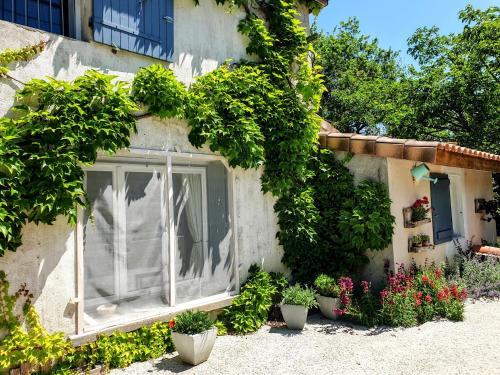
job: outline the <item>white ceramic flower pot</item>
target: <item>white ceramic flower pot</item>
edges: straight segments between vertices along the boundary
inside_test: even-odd
[[[212,328],[199,334],[191,335],[184,334],[173,331],[172,336],[173,342],[181,360],[189,364],[194,365],[204,362],[208,359],[213,348],[217,335],[217,327]]]
[[[307,319],[308,309],[301,305],[296,305],[282,304],[280,307],[284,319],[289,329],[298,330],[303,330]]]
[[[338,315],[334,312],[334,310],[339,308],[340,306],[340,302],[339,298],[328,297],[320,295],[316,295],[316,298],[319,304],[319,307],[322,314],[327,318],[332,320],[336,320],[338,319]]]

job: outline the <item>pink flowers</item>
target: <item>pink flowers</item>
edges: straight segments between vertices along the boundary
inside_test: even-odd
[[[346,310],[344,309],[338,309],[338,308],[333,310],[334,314],[335,314],[340,317],[346,314]]]
[[[361,282],[361,286],[362,288],[364,293],[367,294],[370,292],[371,284],[371,283],[367,281],[363,281]]]

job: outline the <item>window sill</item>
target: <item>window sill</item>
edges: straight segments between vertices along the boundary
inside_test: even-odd
[[[70,335],[70,339],[74,347],[90,342],[95,341],[98,335],[106,334],[110,334],[115,331],[127,332],[135,330],[143,326],[150,325],[158,321],[166,321],[170,319],[181,312],[195,308],[204,311],[214,311],[229,306],[234,298],[237,296],[237,292],[230,292],[178,305],[178,306],[165,308],[165,312],[161,314],[149,316],[142,319],[130,320],[125,319],[110,326],[98,326],[87,328],[84,333],[80,334]]]

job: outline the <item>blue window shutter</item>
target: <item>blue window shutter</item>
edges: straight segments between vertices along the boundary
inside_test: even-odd
[[[437,178],[438,180],[436,184],[431,182],[431,203],[433,211],[432,212],[434,239],[434,243],[438,244],[451,241],[453,237],[453,230],[450,191],[450,181],[447,175],[441,174],[431,174],[431,178]]]
[[[93,0],[93,32],[95,41],[121,49],[165,60],[171,59],[173,52],[173,0]]]

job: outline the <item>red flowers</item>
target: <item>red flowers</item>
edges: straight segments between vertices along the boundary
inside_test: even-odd
[[[460,291],[458,290],[458,286],[454,284],[453,284],[450,289],[450,291],[453,297],[460,301],[462,301],[466,299],[467,297],[467,292],[464,288]]]
[[[425,301],[429,303],[432,303],[433,299],[432,298],[428,293],[425,298]]]
[[[435,286],[434,281],[429,278],[425,273],[423,276],[422,274],[421,280],[424,284],[428,284],[431,288],[434,288]]]
[[[412,206],[412,208],[417,208],[421,207],[425,205],[428,205],[429,203],[428,197],[425,196],[421,199],[417,199]]]
[[[175,321],[176,320],[172,319],[168,321],[168,325],[170,329],[174,328],[175,324]]]
[[[450,298],[450,290],[448,287],[444,287],[438,291],[437,297],[440,302],[447,300]]]
[[[440,278],[442,275],[442,270],[440,268],[436,268],[435,271],[436,278]]]

